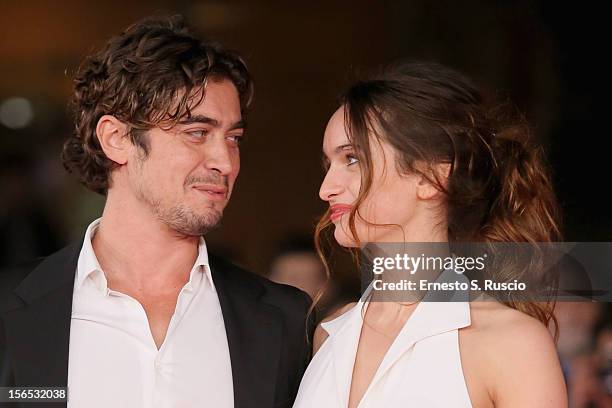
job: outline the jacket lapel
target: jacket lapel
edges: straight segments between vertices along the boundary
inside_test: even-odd
[[[283,339],[281,311],[277,307],[267,304],[261,298],[265,289],[252,277],[244,275],[249,273],[238,270],[233,266],[211,256],[211,272],[222,310],[228,343],[232,369],[234,396],[234,404],[235,408],[258,407],[273,407],[275,402],[275,391]]]
[[[23,302],[22,306],[8,312],[5,317],[7,344],[13,359],[14,376],[16,385],[31,386],[40,385],[66,387],[67,381],[71,311],[74,279],[80,244],[74,244],[52,255],[39,264],[20,284],[14,292]]]

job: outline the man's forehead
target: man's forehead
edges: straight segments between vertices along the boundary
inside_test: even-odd
[[[228,83],[221,84],[217,82],[208,83],[205,89],[200,88],[197,95],[192,99],[196,104],[189,109],[178,123],[191,123],[200,122],[222,127],[230,125],[234,125],[239,122],[243,121],[239,98],[235,87],[230,81],[223,81]],[[214,85],[222,85],[220,87]]]
[[[221,79],[214,79],[210,78],[205,80],[202,84],[193,87],[189,89],[184,88],[177,89],[173,98],[173,103],[176,108],[182,101],[186,101],[191,110],[195,112],[199,109],[206,108],[207,105],[213,107],[220,105],[240,109],[241,106],[239,93],[235,85],[231,80],[223,78]]]

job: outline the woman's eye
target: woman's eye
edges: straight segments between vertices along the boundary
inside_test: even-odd
[[[359,159],[358,161],[357,157],[351,154],[349,154],[346,156],[347,162],[347,166],[349,166],[358,163]]]

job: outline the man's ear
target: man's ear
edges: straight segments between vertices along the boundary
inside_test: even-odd
[[[131,144],[127,135],[127,125],[111,115],[103,115],[98,121],[96,129],[96,134],[101,147],[107,157],[114,162],[121,165],[127,163],[130,148]]]
[[[447,187],[448,178],[450,174],[451,167],[451,163],[438,163],[433,166],[433,168],[428,168],[422,165],[422,173],[419,177],[417,184],[417,197],[422,200],[428,200],[436,198],[441,192],[438,188],[437,184],[430,182],[428,178],[434,181],[438,180],[443,187]]]

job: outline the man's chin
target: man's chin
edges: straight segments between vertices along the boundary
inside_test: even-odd
[[[207,208],[206,211],[198,212],[182,207],[174,210],[171,214],[165,221],[170,228],[183,235],[190,236],[200,236],[205,234],[218,227],[221,221],[223,213],[222,210]]]

